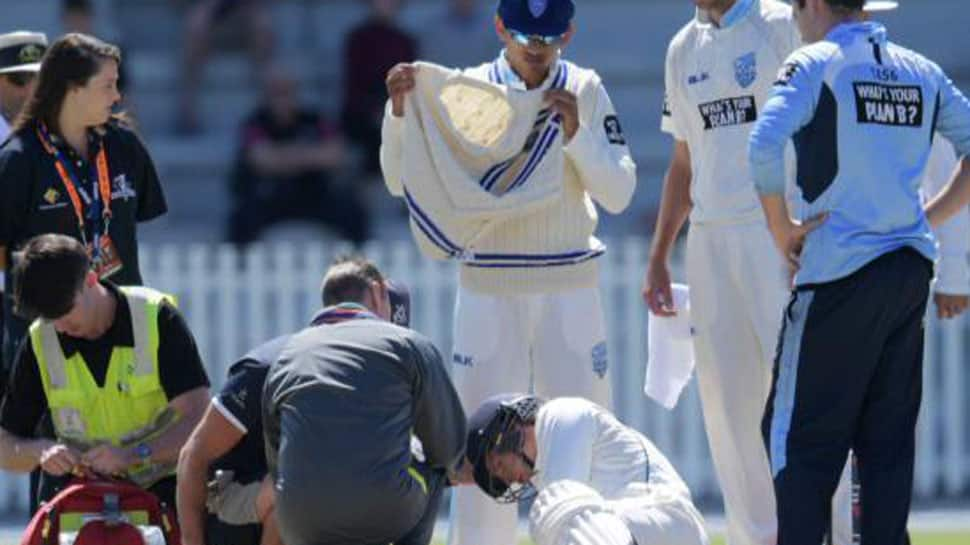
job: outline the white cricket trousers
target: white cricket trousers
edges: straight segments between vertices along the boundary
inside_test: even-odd
[[[775,545],[777,533],[776,507],[772,477],[761,430],[761,423],[770,389],[774,359],[784,310],[790,292],[786,268],[767,228],[762,221],[736,224],[692,224],[688,233],[686,263],[691,302],[691,326],[699,389],[708,440],[725,507],[728,545]],[[849,510],[851,489],[844,473],[832,504],[841,506],[836,515],[836,545],[852,545],[844,539],[852,525]]]
[[[611,408],[610,360],[606,350],[605,327],[598,288],[592,287],[557,293],[518,295],[489,295],[459,287],[456,303],[454,349],[452,360],[452,377],[467,414],[471,414],[486,398],[499,393],[532,391],[542,397],[580,396],[607,408]],[[517,510],[515,506],[498,504],[473,485],[453,488],[451,522],[448,543],[452,545],[508,545],[517,543]]]

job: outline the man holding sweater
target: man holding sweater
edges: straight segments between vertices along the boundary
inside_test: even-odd
[[[599,294],[597,260],[606,249],[593,235],[598,220],[594,200],[610,213],[619,213],[631,202],[637,174],[617,116],[598,74],[561,59],[562,50],[573,36],[573,0],[500,0],[494,27],[505,47],[495,60],[463,71],[465,77],[502,86],[508,94],[541,92],[546,108],[538,113],[536,127],[551,125],[539,138],[528,138],[521,153],[530,158],[538,153],[562,154],[561,187],[555,197],[518,215],[507,210],[523,204],[515,181],[496,200],[507,208],[497,213],[474,240],[460,247],[423,215],[421,225],[461,263],[456,313],[453,379],[467,412],[476,409],[486,398],[504,391],[527,391],[532,384],[536,394],[549,397],[582,396],[608,408],[611,403],[605,329]],[[403,168],[411,159],[405,153],[404,131],[407,96],[415,87],[419,69],[412,64],[395,65],[386,78],[389,101],[384,120],[381,160],[385,181],[392,194],[407,198],[412,215],[419,214],[421,204],[407,197],[419,194],[423,178],[405,179]],[[455,491],[453,529],[448,541],[453,545],[497,545],[515,542],[515,508],[497,505],[481,492],[468,488]],[[522,161],[527,177],[531,161]],[[513,170],[519,162],[507,159]],[[549,143],[562,144],[553,150]]]

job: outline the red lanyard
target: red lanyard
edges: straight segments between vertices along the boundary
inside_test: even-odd
[[[53,143],[45,125],[41,123],[37,128],[37,135],[44,148],[54,159],[55,167],[70,198],[77,218],[82,242],[87,244],[83,204],[76,187],[81,184],[76,180],[68,162],[60,151]],[[104,230],[100,233],[95,230],[93,248],[98,251],[100,236],[107,235],[111,217],[111,186],[105,147],[103,143],[95,158],[95,167],[98,184],[98,192],[91,197],[92,205],[100,206]]]

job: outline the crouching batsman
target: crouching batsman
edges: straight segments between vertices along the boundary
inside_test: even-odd
[[[484,492],[500,502],[515,502],[537,495],[529,514],[530,535],[537,545],[705,545],[708,541],[701,516],[693,504],[688,488],[663,454],[642,434],[620,423],[612,413],[582,398],[559,398],[546,401],[531,395],[503,394],[486,400],[469,419],[466,462],[456,480],[465,483],[475,482]]]

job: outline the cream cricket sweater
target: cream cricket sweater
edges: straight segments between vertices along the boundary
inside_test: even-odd
[[[539,93],[552,87],[563,87],[578,96],[580,129],[562,149],[563,157],[561,189],[552,199],[546,195],[529,199],[517,190],[501,195],[502,203],[487,218],[488,225],[466,241],[453,240],[422,207],[414,195],[429,194],[428,177],[407,178],[413,159],[404,140],[415,138],[404,119],[413,113],[406,110],[404,118],[395,118],[387,107],[382,132],[381,161],[385,181],[391,193],[407,199],[412,218],[412,230],[426,252],[429,241],[436,241],[441,256],[458,259],[461,263],[460,279],[462,286],[479,292],[497,294],[545,293],[594,286],[598,280],[595,259],[605,251],[604,245],[593,235],[597,221],[594,200],[611,213],[619,213],[630,203],[636,182],[636,169],[611,102],[597,74],[562,60],[553,66],[547,79],[536,91],[526,92],[524,84],[509,67],[503,53],[495,61],[463,71],[465,76],[506,87],[505,92]],[[438,176],[447,183],[458,183],[453,178]],[[541,139],[534,146],[541,147]]]

